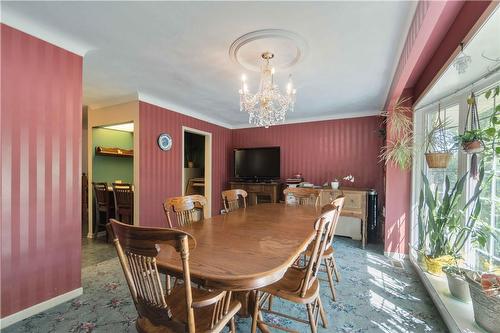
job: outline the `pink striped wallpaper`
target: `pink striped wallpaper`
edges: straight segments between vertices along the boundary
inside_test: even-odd
[[[318,184],[351,174],[355,177],[354,186],[375,188],[383,198],[383,179],[384,173],[383,166],[378,160],[378,155],[383,141],[378,132],[381,125],[380,116],[323,121],[275,126],[267,129],[263,128],[250,128],[233,130],[232,137],[232,144],[234,148],[243,147],[281,146],[281,178],[286,179],[299,171],[307,181]]]
[[[139,103],[140,150],[139,154],[140,164],[139,176],[140,180],[140,224],[148,226],[165,226],[166,222],[161,203],[168,197],[181,195],[182,162],[182,126],[188,127],[212,133],[212,215],[219,214],[222,207],[221,196],[221,191],[226,188],[226,184],[229,179],[230,162],[228,158],[231,151],[231,130],[187,116],[144,102]],[[166,152],[160,150],[157,145],[157,139],[160,133],[169,133],[173,139],[173,146],[171,150]]]
[[[0,184],[1,190],[0,224],[1,250],[1,318],[33,305],[80,287],[81,211],[80,204],[82,73],[82,58],[62,49],[2,24],[0,28],[1,38],[1,129],[0,142],[2,155]]]

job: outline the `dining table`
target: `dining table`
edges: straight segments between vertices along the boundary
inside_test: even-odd
[[[226,214],[218,215],[179,228],[195,238],[189,253],[189,263],[191,279],[204,287],[231,291],[243,303],[240,315],[248,316],[252,307],[253,298],[250,292],[278,281],[283,277],[287,269],[293,265],[315,236],[314,224],[320,213],[320,208],[312,206],[291,206],[283,204],[261,204],[235,210]],[[172,247],[160,245],[160,250],[156,259],[159,270],[165,273],[182,277],[182,264],[179,256]]]

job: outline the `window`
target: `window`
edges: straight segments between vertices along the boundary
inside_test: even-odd
[[[450,177],[450,182],[453,183],[470,169],[470,157],[462,151],[460,147],[455,150],[449,165],[446,169],[429,169],[425,160],[425,150],[424,143],[426,135],[432,128],[438,116],[438,104],[436,103],[415,111],[415,122],[414,126],[416,147],[424,147],[416,152],[413,168],[413,188],[412,205],[413,209],[411,229],[411,243],[415,249],[418,242],[418,229],[416,216],[418,203],[418,197],[422,181],[421,172],[425,173],[431,185],[442,195],[444,189],[444,181],[446,176]],[[480,198],[482,206],[480,219],[489,224],[493,232],[500,236],[500,162],[494,154],[483,154],[479,155],[485,164],[485,181]],[[441,103],[441,118],[449,121],[446,132],[446,138],[453,138],[463,131],[468,109],[467,100],[470,90],[444,99]],[[495,267],[500,267],[500,239],[491,236],[483,248],[476,248],[471,244],[465,249],[464,256],[467,263],[479,269],[491,269]],[[488,100],[484,94],[485,90],[500,83],[496,81],[484,86],[483,90],[479,91],[476,95],[481,128],[491,127],[490,119],[495,107],[495,101],[491,96]],[[472,192],[474,184],[472,179],[468,185],[467,193]]]

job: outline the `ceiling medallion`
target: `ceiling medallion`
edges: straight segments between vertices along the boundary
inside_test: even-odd
[[[274,81],[275,68],[270,65],[270,60],[274,58],[274,54],[270,52],[265,52],[260,55],[264,62],[261,68],[261,75],[259,88],[256,94],[249,93],[248,87],[246,81],[246,75],[242,75],[241,89],[239,90],[240,98],[240,111],[246,111],[249,115],[249,123],[258,126],[263,126],[267,128],[272,125],[284,123],[286,115],[288,111],[293,111],[295,102],[296,90],[293,85],[290,74],[286,88],[286,94],[282,94],[278,86]]]

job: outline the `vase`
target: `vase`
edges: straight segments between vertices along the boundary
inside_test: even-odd
[[[452,256],[448,255],[444,255],[446,256],[442,256],[434,258],[432,257],[426,256],[425,259],[426,264],[427,268],[427,272],[434,275],[439,276],[441,277],[445,275],[443,271],[443,267],[447,265],[451,265],[456,262],[455,261],[455,260]]]
[[[448,286],[450,292],[454,297],[463,302],[469,303],[471,299],[468,283],[463,275],[455,271],[454,271],[453,267],[444,267],[443,270],[447,276]]]
[[[330,183],[332,184],[331,185],[332,189],[338,189],[340,184],[338,181],[334,181]]]

